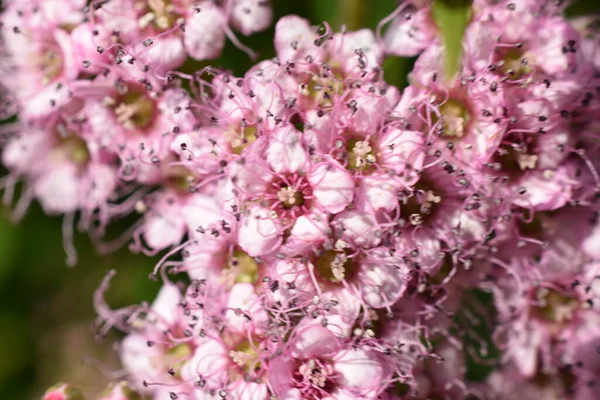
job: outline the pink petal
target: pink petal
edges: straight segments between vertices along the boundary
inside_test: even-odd
[[[327,240],[331,232],[327,219],[327,215],[323,214],[315,214],[311,215],[305,215],[298,217],[282,249],[287,255],[299,255],[308,253],[312,249],[318,246]]]
[[[278,248],[282,240],[282,233],[279,228],[276,220],[271,217],[268,209],[257,206],[252,206],[247,213],[242,216],[240,223],[238,234],[238,244],[249,256],[256,257],[265,255],[274,251]]]
[[[196,381],[201,375],[206,381],[206,389],[219,389],[228,383],[229,369],[232,363],[228,353],[230,352],[221,341],[208,337],[201,341],[196,349],[192,358],[182,366],[181,373],[183,379],[190,381]]]
[[[519,181],[515,191],[519,190],[523,187],[526,191],[522,194],[514,192],[512,202],[516,205],[526,208],[533,208],[537,210],[554,210],[565,205],[573,196],[572,191],[574,187],[574,182],[569,166],[565,165],[554,171],[527,171]]]
[[[115,190],[118,184],[116,170],[114,167],[102,164],[94,164],[89,165],[88,169],[89,183],[89,190],[86,196],[85,205],[88,208],[94,208],[102,204],[106,203]]]
[[[381,233],[374,215],[364,212],[356,210],[346,210],[336,216],[332,224],[336,228],[337,237],[357,247],[366,248],[377,246],[381,241],[379,233]]]
[[[519,329],[519,335],[511,345],[512,350],[513,348],[512,358],[522,375],[529,377],[533,377],[536,373],[538,364],[537,361],[539,353],[539,347],[541,343],[539,328],[535,329],[535,327],[527,327]]]
[[[182,297],[181,293],[175,284],[165,283],[159,292],[152,305],[152,309],[153,313],[160,317],[160,321],[163,322],[168,326],[173,324],[177,321],[178,315],[177,311],[179,306],[178,305]]]
[[[265,383],[247,382],[241,379],[234,383],[234,386],[228,393],[232,398],[242,400],[269,400],[269,393],[267,385]]]
[[[417,10],[411,7],[400,14],[394,21],[386,33],[385,38],[386,52],[396,55],[406,57],[412,57],[417,55],[428,47],[436,40],[437,34],[437,30],[431,18],[431,12],[429,8],[422,10]],[[406,17],[410,15],[410,20]]]
[[[85,23],[77,26],[71,33],[71,38],[73,50],[73,54],[76,65],[82,69],[93,73],[100,73],[110,61],[106,52],[101,53],[97,51],[99,45],[106,50],[111,44],[110,33],[100,24],[93,25],[89,23]],[[84,69],[84,61],[90,61],[90,66],[86,69]],[[94,31],[98,33],[95,36],[93,33]]]
[[[379,150],[377,154],[378,163],[401,174],[404,173],[408,175],[407,166],[418,170],[422,169],[425,154],[424,147],[425,143],[423,133],[419,131],[407,131],[399,129],[388,129],[378,140],[377,146]],[[408,177],[404,177],[407,184],[411,184],[412,180]],[[410,174],[409,176],[414,176],[414,174]]]
[[[358,209],[368,212],[375,212],[379,210],[383,210],[390,212],[398,207],[398,192],[403,186],[398,180],[392,179],[386,174],[375,173],[362,179],[356,193],[356,205]]]
[[[339,212],[346,208],[352,201],[354,197],[354,191],[355,185],[352,176],[335,161],[320,163],[314,166],[308,177],[308,179],[313,188],[313,193],[320,208],[325,211],[334,214]]]
[[[360,75],[364,70],[371,71],[375,68],[379,67],[383,58],[383,53],[376,40],[373,31],[369,29],[363,29],[356,31],[336,34],[331,44],[331,57],[343,66],[347,73]],[[363,55],[360,61],[366,63],[366,69],[359,65],[359,58],[356,53],[357,50],[361,50]]]
[[[180,243],[186,230],[185,221],[181,213],[180,206],[175,201],[171,204],[169,198],[173,198],[174,194],[167,192],[162,192],[151,210],[146,212],[144,223],[144,238],[150,248],[155,249],[163,249]]]
[[[592,233],[583,241],[582,246],[583,251],[589,256],[597,260],[600,260],[600,224],[597,224],[593,229]]]
[[[311,55],[315,60],[315,55],[319,53],[319,48],[313,44],[317,36],[312,29],[309,21],[300,17],[292,15],[282,17],[277,23],[275,30],[275,46],[279,60],[284,63],[289,60],[297,60],[304,59],[307,55]]]
[[[268,321],[268,316],[265,309],[263,308],[255,291],[254,286],[250,283],[237,283],[231,289],[227,306],[228,310],[225,315],[227,322],[227,327],[233,331],[244,334],[248,331],[252,332],[256,332],[261,325],[264,326]],[[237,316],[235,309],[240,309],[243,313]],[[251,319],[247,320],[244,315],[243,312],[249,315]]]
[[[187,227],[190,232],[195,232],[199,227],[203,227],[205,230],[209,227],[215,224],[219,224],[222,220],[226,220],[232,216],[228,215],[224,215],[218,202],[211,196],[199,194],[193,194],[187,200],[181,211],[184,216]],[[206,246],[207,241],[206,239],[201,239]],[[222,241],[213,240],[215,244]]]
[[[148,346],[148,339],[142,333],[133,333],[126,336],[120,344],[120,361],[127,370],[131,377],[133,382],[138,388],[143,389],[142,381],[146,380],[150,381],[159,378],[163,372],[160,363],[158,366],[155,360],[161,358],[160,350],[155,346]]]
[[[293,379],[292,374],[293,362],[286,355],[277,357],[270,362],[268,378],[271,385],[276,395],[283,399],[284,398],[294,399],[295,397],[290,395],[286,397],[291,390],[292,380]],[[293,390],[297,392],[297,388]],[[300,399],[303,397],[296,397]]]
[[[296,336],[293,337],[290,342],[291,355],[295,358],[300,359],[309,359],[315,357],[323,357],[331,354],[335,352],[339,349],[340,343],[333,333],[320,325],[313,324],[302,328],[298,328]]]
[[[305,171],[308,166],[309,160],[309,156],[303,145],[301,138],[301,133],[292,126],[279,128],[270,135],[266,157],[271,167],[275,172],[280,173],[284,172],[293,173],[301,171]]]
[[[157,104],[162,119],[166,119],[172,127],[178,127],[181,132],[192,132],[197,123],[197,119],[188,108],[192,100],[188,93],[185,90],[177,88],[171,88],[173,89],[168,89],[163,92]]]
[[[573,53],[567,52],[563,52],[563,48],[569,40],[579,41],[580,37],[570,24],[561,17],[553,18],[541,18],[536,24],[536,37],[531,52],[534,56],[536,65],[539,65],[546,73],[554,75],[566,72],[570,67],[571,63],[575,61]]]
[[[168,35],[155,38],[149,47],[144,46],[143,41],[133,48],[138,60],[144,65],[148,65],[152,68],[157,70],[159,74],[163,74],[170,70],[180,67],[185,61],[187,57],[186,50],[180,36],[176,35]]]
[[[201,12],[193,12],[186,22],[186,30],[184,36],[184,45],[187,52],[193,59],[200,60],[213,59],[219,56],[225,44],[225,33],[222,27],[225,22],[222,14],[218,7],[211,2],[203,2],[198,8]]]
[[[356,394],[366,395],[371,394],[377,394],[381,389],[381,383],[384,378],[384,369],[379,360],[375,352],[359,349],[354,350],[343,350],[334,357],[334,368],[340,375],[340,384],[341,388],[351,391]]]
[[[232,26],[243,34],[248,36],[253,33],[262,31],[266,29],[271,25],[272,19],[272,9],[270,3],[263,0],[234,0],[231,12],[231,20]]]
[[[77,210],[80,205],[80,197],[78,181],[78,173],[76,165],[65,162],[60,165],[54,166],[36,181],[34,187],[34,193],[39,200],[45,212],[52,214],[60,214],[70,212]]]
[[[407,270],[401,267],[397,270],[389,266],[373,264],[371,265],[363,265],[360,270],[358,279],[362,284],[362,289],[365,301],[373,308],[381,308],[392,305],[403,295],[406,289],[409,275]]]

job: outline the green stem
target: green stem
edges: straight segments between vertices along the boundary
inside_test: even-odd
[[[445,69],[447,80],[451,81],[454,78],[460,67],[462,56],[462,40],[467,26],[471,17],[471,9],[469,0],[435,0],[433,5],[432,12],[433,18],[442,36],[444,45]]]

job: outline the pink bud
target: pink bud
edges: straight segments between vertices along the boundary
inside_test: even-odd
[[[84,400],[85,398],[79,388],[70,384],[66,383],[59,383],[52,387],[47,390],[42,399],[43,400]]]

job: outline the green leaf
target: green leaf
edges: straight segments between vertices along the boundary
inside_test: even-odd
[[[445,72],[448,80],[452,80],[458,71],[460,66],[462,54],[462,40],[466,28],[471,18],[471,1],[467,0],[435,0],[432,9],[432,15],[443,39],[445,60],[444,61]]]

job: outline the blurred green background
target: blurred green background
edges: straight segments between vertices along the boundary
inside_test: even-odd
[[[95,315],[92,305],[92,295],[107,272],[114,267],[118,271],[107,297],[111,306],[117,307],[152,299],[161,284],[149,280],[148,275],[157,260],[130,254],[126,248],[107,256],[98,256],[86,236],[78,233],[75,242],[79,255],[79,264],[73,268],[66,267],[62,244],[61,219],[44,215],[36,203],[19,224],[10,223],[10,209],[0,209],[0,399],[13,400],[38,399],[45,388],[59,381],[70,381],[78,384],[90,395],[98,392],[110,379],[92,364],[82,362],[83,357],[93,357],[98,359],[115,371],[120,367],[111,343],[118,337],[115,332],[102,343],[95,342],[92,326]],[[337,30],[343,22],[351,29],[362,27],[375,28],[378,22],[396,8],[397,0],[271,0],[275,10],[275,19],[287,14],[296,14],[309,18],[314,25],[326,20]],[[465,18],[450,7],[442,7],[435,18],[442,23],[446,44],[459,43]],[[253,63],[229,42],[222,58],[209,64],[226,67],[240,76]],[[387,81],[400,87],[406,86],[406,77],[414,59],[390,58],[385,63],[385,77]],[[259,52],[261,59],[274,57],[273,28],[248,38],[240,37],[244,43]],[[126,229],[129,223],[119,223],[114,228],[115,232]],[[186,64],[185,68],[194,70],[205,64]],[[589,0],[585,4],[598,8],[598,0]],[[439,0],[456,5],[456,0]]]

